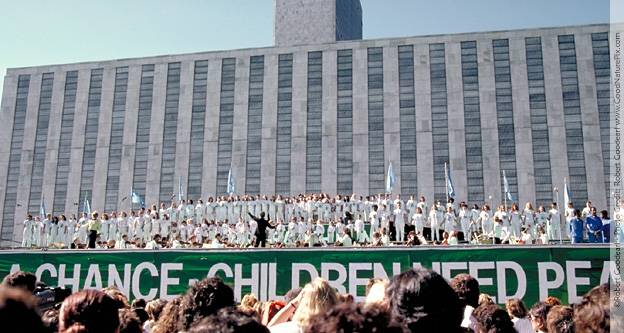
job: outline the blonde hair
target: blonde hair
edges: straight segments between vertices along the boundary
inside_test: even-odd
[[[318,314],[323,314],[336,305],[339,301],[338,294],[335,289],[332,288],[327,281],[321,278],[317,278],[306,285],[301,292],[302,296],[299,304],[293,316],[292,321],[296,322],[301,327],[307,327],[310,318]]]

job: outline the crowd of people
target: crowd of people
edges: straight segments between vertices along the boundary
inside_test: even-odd
[[[352,295],[338,293],[325,279],[317,278],[302,287],[291,290],[282,299],[260,302],[254,294],[246,294],[240,302],[235,302],[233,289],[217,277],[206,278],[192,285],[185,293],[167,301],[158,299],[147,302],[141,299],[130,300],[118,289],[112,286],[102,290],[91,289],[78,291],[44,309],[40,309],[35,277],[32,273],[15,272],[7,276],[0,287],[0,325],[6,332],[53,333],[172,333],[178,332],[199,333],[207,332],[216,333],[304,333],[366,333],[381,332],[398,333],[419,332],[532,333],[537,332],[560,333],[595,333],[618,332],[624,328],[621,319],[611,312],[609,286],[605,284],[594,287],[577,304],[565,305],[555,297],[549,297],[528,308],[521,299],[508,299],[503,306],[496,305],[489,295],[481,293],[478,280],[467,274],[460,274],[448,281],[434,271],[416,267],[388,279],[371,279],[367,285],[365,302],[354,302]]]
[[[332,197],[322,193],[288,198],[280,196],[235,196],[209,197],[207,201],[180,200],[167,206],[163,203],[134,210],[102,213],[85,211],[79,218],[76,214],[53,216],[28,216],[23,225],[21,247],[52,248],[214,248],[264,246],[277,247],[422,245],[420,244],[544,244],[564,242],[578,243],[585,242],[595,243],[610,242],[612,233],[609,212],[605,210],[600,211],[588,201],[583,209],[576,209],[571,201],[561,213],[555,202],[548,207],[542,206],[536,207],[527,202],[522,209],[518,204],[502,205],[493,210],[487,202],[481,206],[464,202],[456,203],[452,197],[444,204],[439,201],[430,204],[423,195],[418,200],[411,196],[405,202],[400,195],[393,196],[386,194],[365,197],[354,195]],[[613,211],[616,219],[624,219],[624,201]]]

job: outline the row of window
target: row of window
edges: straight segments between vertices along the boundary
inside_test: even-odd
[[[147,165],[149,157],[149,142],[150,136],[149,132],[150,128],[153,98],[154,82],[155,67],[152,63],[148,65],[143,65],[141,71],[141,75],[139,97],[139,105],[137,119],[137,129],[135,145],[135,149],[134,172],[132,184],[132,190],[143,199],[145,197],[147,174]]]
[[[322,93],[323,81],[322,77],[323,61],[323,56],[322,52],[309,52],[308,57],[307,98],[306,145],[306,192],[317,193],[322,191],[321,183],[322,167]]]
[[[608,32],[602,33],[595,33],[591,35],[592,40],[593,60],[596,84],[597,102],[597,107],[599,119],[602,154],[603,158],[603,169],[605,176],[605,183],[606,197],[611,198],[611,191],[610,170],[610,89],[610,65]],[[610,206],[613,201],[611,199],[607,201]]]
[[[353,193],[353,121],[352,116],[353,112],[352,93],[352,63],[353,51],[350,49],[346,50],[339,50],[337,53],[337,120],[337,187],[337,193]]]
[[[291,151],[292,125],[292,84],[293,54],[280,54],[278,61],[278,97],[276,141],[275,193],[284,195],[290,193]]]
[[[194,62],[193,90],[191,119],[191,134],[189,154],[190,153],[186,194],[190,198],[196,198],[201,196],[201,191],[203,172],[203,156],[205,120],[207,97],[207,81],[209,64],[207,60],[202,60]]]
[[[446,186],[445,163],[449,163],[449,146],[448,123],[447,96],[446,73],[445,48],[444,43],[429,44],[430,75],[431,95],[432,142],[433,146],[434,188],[434,194],[435,200],[445,201],[446,195]]]
[[[159,201],[163,202],[167,202],[172,200],[174,194],[177,194],[178,187],[174,185],[179,182],[175,174],[176,146],[178,114],[180,90],[180,74],[181,66],[180,62],[168,63],[166,94],[163,133],[163,144],[161,154],[161,165]]]
[[[385,190],[385,181],[384,132],[383,68],[383,48],[379,47],[367,49],[367,69],[368,99],[368,153],[369,193],[383,193]]]
[[[412,44],[398,47],[399,75],[399,102],[400,124],[400,164],[401,186],[401,193],[412,195],[418,195],[417,176],[416,114],[415,109],[414,58],[414,50]]]
[[[245,192],[252,194],[259,194],[261,191],[260,185],[261,183],[260,179],[262,151],[262,130],[263,108],[264,80],[264,56],[253,56],[250,60],[249,93],[248,100],[247,137],[246,185]]]
[[[217,160],[217,178],[216,191],[219,196],[227,193],[228,175],[231,166],[232,150],[233,128],[234,96],[235,88],[236,58],[224,58],[222,62],[220,98],[219,126]]]

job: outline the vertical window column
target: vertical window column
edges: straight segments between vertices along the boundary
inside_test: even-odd
[[[161,158],[160,195],[159,202],[170,202],[176,192],[174,185],[175,173],[175,159],[176,151],[177,129],[180,89],[180,62],[168,63],[168,69],[166,91],[165,107],[163,131],[163,142]]]
[[[337,55],[337,172],[337,190],[338,194],[351,194],[353,191],[353,126],[352,113],[353,101],[352,94],[353,90],[352,73],[352,58],[353,52],[350,48],[346,50],[338,50]]]
[[[430,69],[431,91],[432,134],[434,177],[434,192],[435,200],[445,201],[446,197],[446,193],[445,172],[444,165],[449,162],[448,112],[445,58],[445,47],[444,43],[429,44]]]
[[[278,95],[277,102],[278,102],[277,113],[276,166],[275,189],[276,194],[288,195],[290,192],[290,174],[291,152],[292,122],[292,84],[293,54],[279,54],[278,73]]]
[[[485,197],[484,192],[483,169],[482,142],[481,130],[480,107],[477,52],[477,45],[476,41],[466,41],[461,43],[462,88],[463,92],[465,134],[466,163],[467,175],[467,190],[469,202],[485,202]]]
[[[611,198],[610,166],[610,74],[610,54],[609,47],[608,32],[601,33],[593,33],[591,36],[592,40],[594,71],[595,71],[597,108],[598,110],[603,161],[603,166],[605,177],[606,198]],[[608,203],[609,208],[613,205],[610,199]]]
[[[151,63],[146,65],[142,65],[142,69],[140,85],[138,115],[135,149],[134,174],[132,183],[133,191],[144,199],[145,195],[147,176],[147,166],[149,155],[149,138],[153,97],[154,73],[155,66]]]
[[[414,49],[413,45],[398,46],[399,78],[399,101],[400,123],[400,145],[401,189],[401,193],[405,195],[417,195],[418,190],[417,183],[417,163],[416,128],[415,97],[414,68]]]
[[[323,55],[321,51],[308,52],[307,102],[306,143],[306,192],[318,193],[321,192],[322,156],[322,71]]]
[[[509,186],[509,190],[513,197],[517,199],[518,187],[515,142],[515,135],[513,113],[512,93],[509,50],[509,43],[508,39],[493,40],[494,71],[495,77],[496,105],[499,142],[499,161],[501,172],[501,193],[505,196],[503,185],[503,180],[502,171],[505,171]]]
[[[124,131],[124,127],[126,108],[126,97],[128,85],[128,66],[116,68],[115,85],[113,99],[113,106],[111,118],[111,126],[108,165],[105,196],[105,211],[111,211],[117,210],[119,204],[118,199],[120,175]]]
[[[25,122],[30,81],[30,75],[19,75],[18,80],[13,123],[9,153],[8,164],[7,179],[2,220],[2,226],[0,232],[2,239],[13,240],[13,235],[15,214],[15,210],[17,203],[17,189],[20,173],[20,165]]]
[[[50,115],[53,87],[54,73],[44,73],[42,77],[39,104],[37,118],[37,126],[34,134],[35,138],[35,142],[33,154],[32,168],[29,200],[28,207],[28,213],[38,213],[42,198],[42,193],[43,177],[48,134]]]
[[[85,198],[91,201],[92,197],[92,191],[94,179],[94,172],[98,131],[102,89],[103,69],[100,68],[91,70],[90,84],[88,96],[88,103],[85,133],[83,150],[83,154],[80,189],[79,196],[79,203],[84,202]]]
[[[587,199],[587,183],[585,163],[584,144],[579,91],[577,69],[577,64],[574,35],[560,35],[558,38],[562,87],[563,106],[566,137],[567,155],[570,179],[568,179],[572,198],[576,203],[577,208],[582,206]]]
[[[249,88],[248,101],[247,139],[246,170],[246,184],[245,192],[249,194],[260,194],[262,138],[262,127],[264,70],[264,56],[252,56],[250,60]]]
[[[195,199],[201,197],[201,189],[203,173],[203,158],[204,136],[207,92],[208,60],[195,61],[193,87],[191,122],[190,159],[189,164],[187,194],[188,198]]]
[[[65,204],[67,193],[68,178],[70,169],[71,151],[75,113],[76,99],[78,80],[78,71],[68,71],[66,75],[61,123],[57,164],[55,186],[55,191],[53,205],[53,214],[65,213]]]
[[[552,200],[552,188],[553,188],[551,171],[549,137],[548,131],[546,98],[545,91],[543,57],[541,41],[541,37],[528,37],[525,39],[526,51],[527,73],[529,93],[529,102],[532,136],[532,141],[534,168],[534,174],[536,186],[536,205],[543,205],[547,206]]]
[[[381,193],[385,192],[385,173],[384,142],[384,110],[383,87],[383,48],[378,47],[367,49],[367,58],[368,106],[368,133],[369,187],[369,193]],[[349,91],[349,98],[351,95],[351,91]]]
[[[228,173],[231,165],[233,128],[233,116],[234,104],[235,84],[236,58],[224,58],[222,62],[220,97],[219,128],[218,139],[217,166],[217,185],[216,189],[217,195],[227,194],[227,187]]]

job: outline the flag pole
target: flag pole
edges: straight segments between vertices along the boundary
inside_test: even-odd
[[[447,163],[446,161],[444,166],[445,168],[445,183],[446,201],[444,207],[446,208],[448,204],[449,200],[448,178],[448,172]],[[446,212],[446,209],[445,210]]]
[[[504,207],[506,213],[507,211],[507,191],[505,191],[504,196]],[[503,172],[502,170],[504,180],[506,180],[506,177],[504,169]]]

